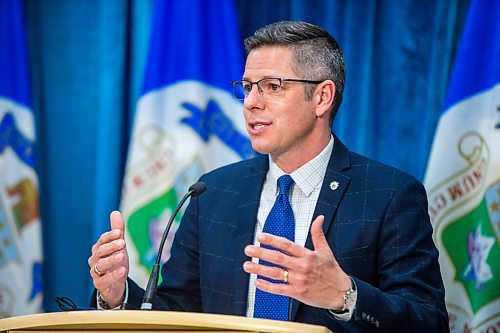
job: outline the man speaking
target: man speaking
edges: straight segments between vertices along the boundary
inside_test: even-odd
[[[349,151],[331,131],[332,123],[341,103],[345,80],[345,66],[342,53],[334,38],[321,28],[304,22],[284,21],[263,27],[244,41],[248,53],[243,78],[232,83],[235,97],[244,101],[244,114],[253,149],[264,155],[220,168],[200,177],[208,187],[203,195],[191,199],[175,238],[170,260],[162,266],[162,281],[153,303],[153,309],[215,313],[294,321],[322,325],[335,332],[444,332],[449,330],[444,300],[444,290],[438,263],[438,252],[433,243],[425,190],[420,182],[403,172]],[[112,212],[111,231],[104,233],[93,247],[88,263],[97,293],[93,299],[103,308],[140,308],[144,291],[128,277],[129,262],[124,237],[124,223],[120,212]]]

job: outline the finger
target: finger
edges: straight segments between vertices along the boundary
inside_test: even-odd
[[[94,287],[102,293],[106,293],[115,286],[124,282],[127,276],[126,268],[122,267],[117,269],[110,273],[99,276],[95,272],[91,272],[92,278],[93,276],[93,281]]]
[[[118,239],[108,243],[104,244],[100,246],[99,247],[92,256],[93,256],[94,262],[90,264],[92,264],[101,259],[112,255],[117,252],[122,251],[125,249],[125,241],[122,239]]]
[[[92,264],[92,270],[95,273],[94,269],[94,265],[97,265],[98,270],[103,273],[102,275],[115,270],[120,267],[125,267],[124,263],[125,255],[122,250],[113,254],[107,257],[97,260],[93,266]]]
[[[118,230],[115,229],[107,232],[103,233],[98,240],[92,247],[92,252],[93,254],[97,252],[98,248],[105,244],[107,244],[111,242],[121,238],[122,231]]]
[[[89,266],[92,272],[93,270],[94,265],[95,265],[99,263],[100,260],[111,258],[115,255],[119,254],[120,252],[120,256],[113,258],[120,258],[120,261],[121,260],[125,259],[127,255],[126,251],[121,250],[115,251],[110,254],[106,255],[102,255],[104,254],[98,250],[89,257],[87,261]],[[102,263],[98,265],[98,270],[104,273],[105,269],[104,267],[103,269]],[[123,239],[118,241],[123,242]]]
[[[110,215],[110,222],[111,228],[112,230],[117,229],[121,231],[121,238],[124,239],[125,229],[125,225],[122,214],[118,211],[113,211]]]
[[[331,249],[327,241],[323,231],[324,215],[319,215],[312,223],[310,232],[314,250],[319,252],[328,253],[328,254],[332,253]]]
[[[259,289],[266,292],[274,294],[282,295],[287,296],[292,296],[293,298],[293,288],[291,285],[282,283],[274,283],[261,279],[257,279],[255,282],[255,286]]]
[[[244,248],[244,252],[247,256],[255,258],[269,262],[282,267],[290,268],[292,265],[292,258],[286,254],[283,253],[277,250],[264,248],[258,246],[250,245]]]
[[[302,247],[290,240],[286,238],[274,235],[267,233],[263,233],[256,238],[260,242],[260,244],[264,244],[273,247],[286,253],[291,256],[298,257],[304,256],[308,250]]]
[[[117,274],[114,272],[118,271],[122,271],[128,274],[128,258],[126,258],[126,254],[122,251],[112,256],[97,260],[95,264],[90,267],[90,274],[93,279],[99,279],[104,276],[113,277],[114,275],[114,279],[118,279],[122,277],[121,273]],[[98,274],[94,268],[97,265],[97,270],[102,274]]]
[[[278,281],[283,281],[284,277],[284,269],[274,266],[269,266],[255,263],[248,261],[243,264],[244,271],[251,274],[254,274]]]

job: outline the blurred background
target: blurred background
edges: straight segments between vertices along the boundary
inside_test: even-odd
[[[145,88],[146,65],[155,43],[163,44],[164,52],[180,48],[180,43],[190,38],[182,38],[182,31],[176,30],[180,38],[158,39],[152,32],[152,23],[161,6],[153,0],[26,0],[21,2],[26,40],[30,99],[36,135],[35,148],[43,253],[43,268],[39,273],[39,289],[43,291],[43,308],[46,312],[59,310],[53,299],[57,296],[68,296],[81,306],[88,303],[92,288],[87,261],[91,248],[101,233],[109,228],[109,213],[120,206],[122,183],[139,98],[151,88]],[[263,25],[280,20],[303,20],[322,26],[335,37],[343,49],[347,66],[347,80],[343,103],[334,124],[334,131],[350,149],[401,169],[423,180],[438,120],[443,107],[451,71],[469,6],[469,0],[375,1],[341,0],[321,1],[313,0],[247,1],[208,1],[220,8],[228,6],[234,13],[229,29],[237,37],[239,49],[225,57],[205,57],[203,49],[214,35],[207,34],[196,57],[207,67],[223,67],[230,61],[235,62],[237,74],[227,80],[227,86],[221,88],[230,92],[230,80],[239,80],[243,72],[244,54],[242,40]],[[190,19],[220,21],[228,17],[222,10],[206,11],[202,1],[187,1],[188,5],[180,6],[184,1],[162,1],[161,13],[165,13],[163,27],[190,26]],[[241,110],[235,108],[233,117],[242,117]],[[5,53],[9,48],[0,44],[0,52]],[[12,15],[4,9],[0,18]],[[12,0],[0,0],[3,5]]]

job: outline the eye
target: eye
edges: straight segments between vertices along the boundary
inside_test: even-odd
[[[250,93],[250,92],[252,89],[252,84],[248,82],[242,82],[241,84],[243,88],[243,89],[246,93]]]
[[[262,87],[263,85],[263,90],[267,92],[279,92],[281,89],[281,85],[279,80],[271,79],[263,81],[261,83]]]
[[[269,89],[273,91],[276,91],[280,89],[281,88],[280,85],[272,83],[269,84]]]

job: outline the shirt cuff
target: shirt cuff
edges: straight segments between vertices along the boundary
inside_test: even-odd
[[[96,299],[97,297],[97,309],[100,310],[118,310],[125,309],[128,299],[128,281],[126,281],[125,292],[125,296],[124,300],[121,304],[114,308],[110,308],[104,300],[102,300],[101,295],[99,290],[97,290],[97,294]]]

